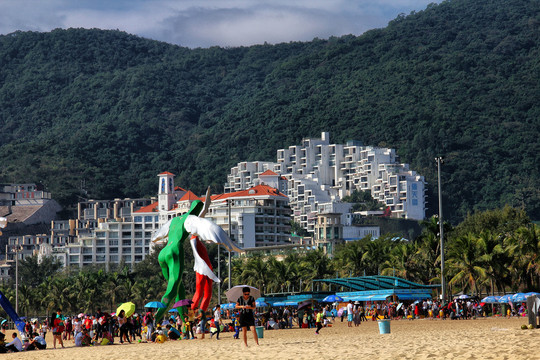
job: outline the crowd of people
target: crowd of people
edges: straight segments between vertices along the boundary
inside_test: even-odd
[[[142,315],[136,314],[127,315],[123,310],[116,314],[109,314],[98,309],[95,314],[80,314],[76,316],[64,316],[60,308],[49,319],[27,321],[22,339],[14,331],[11,335],[11,341],[7,342],[7,330],[3,326],[0,335],[0,353],[47,349],[46,336],[49,330],[53,334],[53,348],[64,347],[64,341],[74,341],[74,345],[79,347],[141,342],[162,342],[167,340],[194,339],[204,339],[207,334],[219,340],[220,332],[234,332],[233,339],[239,339],[242,332],[244,342],[247,347],[247,332],[252,331],[255,344],[259,344],[255,326],[261,326],[267,330],[290,329],[294,327],[315,329],[317,335],[323,327],[331,326],[336,318],[346,319],[349,327],[358,326],[364,321],[382,319],[416,319],[420,318],[465,319],[486,316],[486,312],[494,309],[487,304],[480,303],[478,299],[455,299],[447,303],[430,300],[417,301],[408,303],[388,302],[363,303],[350,301],[346,303],[323,304],[319,306],[310,305],[299,308],[290,306],[284,307],[267,307],[258,313],[254,298],[250,295],[249,288],[245,288],[243,295],[238,299],[235,309],[223,311],[219,304],[210,312],[206,312],[201,309],[190,310],[182,316],[173,312],[167,319],[160,323],[156,323],[152,309]],[[518,306],[508,306],[507,316],[518,315],[526,312],[525,303]]]

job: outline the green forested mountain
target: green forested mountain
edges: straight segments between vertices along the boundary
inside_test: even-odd
[[[243,160],[275,160],[277,149],[296,144],[304,137],[319,137],[321,131],[331,131],[331,142],[341,143],[352,138],[370,144],[396,148],[401,159],[428,179],[430,211],[437,211],[435,156],[445,156],[442,174],[445,213],[455,220],[470,212],[504,205],[525,206],[531,218],[540,220],[540,1],[509,0],[451,0],[391,21],[387,27],[362,34],[309,42],[232,48],[187,49],[114,31],[74,29],[46,33],[18,32],[0,38],[0,182],[41,182],[64,204],[76,201],[80,182],[84,178],[91,198],[135,197],[155,194],[156,174],[166,169],[177,174],[176,183],[200,193],[209,184],[220,191],[230,167]]]

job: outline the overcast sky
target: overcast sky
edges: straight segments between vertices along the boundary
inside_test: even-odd
[[[323,39],[349,34],[359,35],[370,29],[384,27],[399,14],[423,10],[429,3],[441,1],[428,0],[223,0],[0,0],[0,34],[6,34],[19,30],[28,30],[45,32],[57,28],[84,28],[117,29],[148,38],[189,47],[230,46],[247,46],[267,42],[273,44],[292,41],[309,41],[316,37]]]

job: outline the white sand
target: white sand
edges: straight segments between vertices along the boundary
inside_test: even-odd
[[[248,334],[248,348],[244,347],[242,340],[234,340],[231,333],[222,333],[219,341],[208,337],[203,340],[191,340],[169,341],[163,344],[142,343],[82,348],[75,348],[73,341],[66,341],[66,349],[51,349],[14,354],[2,354],[2,358],[11,359],[96,360],[101,359],[203,359],[302,359],[440,359],[540,359],[540,352],[538,346],[540,339],[540,329],[530,330],[520,330],[521,325],[526,323],[526,318],[512,319],[485,319],[454,321],[446,320],[400,320],[391,322],[391,334],[379,335],[378,324],[371,321],[362,323],[359,327],[348,328],[346,322],[342,323],[337,319],[333,327],[321,329],[321,335],[316,335],[313,329],[274,330],[264,332],[264,338],[259,340],[260,346],[255,345],[252,336]],[[52,347],[52,337],[48,333],[47,337],[48,347]]]

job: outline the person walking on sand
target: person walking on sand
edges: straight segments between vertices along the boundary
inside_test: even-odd
[[[255,325],[254,313],[253,312],[255,309],[255,300],[250,294],[250,287],[243,287],[243,296],[239,297],[236,304],[236,308],[240,310],[240,327],[242,328],[244,343],[247,348],[247,331],[250,327],[253,334],[255,343],[259,346]]]
[[[214,320],[215,326],[217,330],[216,335],[216,340],[219,340],[220,329],[222,322],[223,324],[221,317],[221,309],[219,304],[217,304],[214,313]]]
[[[315,310],[316,321],[316,325],[317,329],[315,332],[318,336],[319,334],[320,328],[321,330],[323,326],[322,323],[322,311],[318,310]]]

